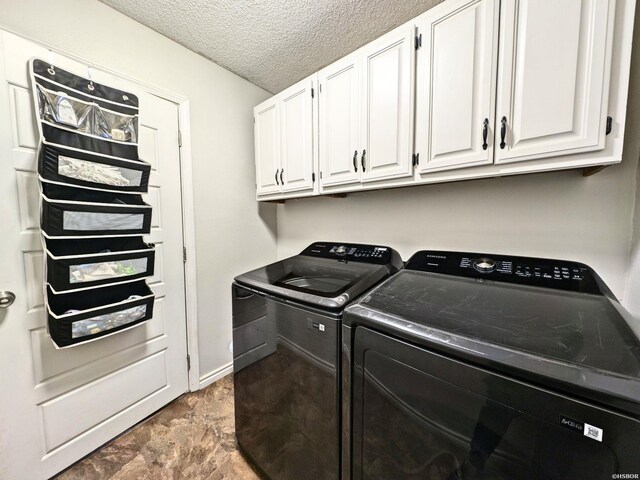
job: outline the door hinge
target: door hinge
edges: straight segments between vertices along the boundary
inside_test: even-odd
[[[187,261],[187,251],[186,247],[183,247],[183,263],[186,263]]]
[[[414,41],[415,48],[416,50],[420,48],[422,45],[422,34],[417,34],[415,37],[415,43]]]
[[[312,183],[315,183],[316,178],[315,173],[316,172],[312,172]]]
[[[412,164],[414,167],[419,165],[419,153],[417,154],[413,154],[412,157]]]
[[[190,370],[191,368],[191,361],[190,356],[188,353],[186,357],[187,359],[187,369]]]
[[[178,132],[178,145],[181,149],[182,145],[182,134],[180,130]]]
[[[612,120],[613,120],[611,116],[607,116],[606,123],[606,135],[608,135],[611,133],[612,129]]]

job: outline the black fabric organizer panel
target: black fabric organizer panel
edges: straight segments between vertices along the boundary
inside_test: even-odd
[[[123,103],[110,103],[114,101],[123,102],[123,95],[133,99],[137,104],[137,97],[127,93],[123,93],[120,96],[116,95],[114,100],[107,99],[103,97],[98,97],[95,92],[89,93],[87,88],[88,80],[84,79],[78,84],[81,89],[85,88],[86,94],[76,89],[66,87],[54,82],[59,82],[60,78],[54,78],[60,76],[63,72],[67,75],[73,75],[56,68],[56,75],[50,75],[46,69],[44,74],[54,81],[50,81],[40,77],[36,78],[37,84],[51,91],[62,92],[71,97],[87,102],[92,102],[105,109],[129,115],[135,115],[139,112],[137,106],[133,105],[133,102],[128,100]],[[99,84],[94,83],[94,87]]]
[[[41,218],[41,228],[48,237],[81,236],[97,236],[142,235],[150,233],[152,209],[142,199],[140,195],[123,194],[79,189],[55,184],[42,183],[43,199]]]
[[[88,292],[81,292],[56,295],[47,287],[48,307],[48,322],[49,332],[54,342],[60,347],[65,347],[104,336],[136,325],[152,318],[153,314],[154,300],[153,294],[144,281],[102,288]],[[145,311],[136,318],[132,318],[130,311],[139,307]],[[80,336],[74,336],[75,330],[81,330]],[[144,298],[129,299],[133,294]],[[76,328],[83,320],[83,328]],[[65,313],[71,310],[75,313]]]
[[[58,84],[61,84],[82,94],[87,97],[102,99],[112,102],[123,103],[137,109],[139,105],[138,97],[130,93],[97,83],[93,83],[94,91],[88,89],[89,79],[76,75],[56,66],[53,67],[54,74],[50,74],[51,63],[38,59],[33,59],[33,73]]]
[[[132,161],[127,161],[96,155],[91,155],[85,152],[70,150],[47,144],[42,144],[40,151],[38,167],[39,174],[43,180],[82,187],[103,189],[128,193],[146,193],[148,189],[151,165],[145,162],[136,160]],[[132,181],[130,185],[119,185],[90,181],[61,174],[60,157],[92,163],[99,167],[110,169],[116,169],[121,172],[128,173],[130,177],[137,177],[140,181]]]
[[[132,281],[138,279],[149,277],[154,274],[155,251],[153,245],[146,244],[141,237],[123,237],[121,238],[104,238],[81,240],[66,239],[62,240],[46,240],[47,266],[47,282],[56,293]],[[113,264],[121,266],[123,270],[116,276],[100,278],[93,280],[77,279],[73,282],[74,272],[94,269],[87,266],[103,266],[110,270]],[[100,253],[109,249],[110,253]],[[144,264],[144,269],[136,264]]]
[[[48,142],[57,144],[73,148],[131,160],[139,160],[138,155],[138,147],[134,144],[119,143],[112,141],[105,140],[57,127],[41,122],[44,139]]]
[[[78,76],[38,59],[32,61],[36,94],[38,101],[37,109],[39,117],[42,136],[49,143],[121,158],[138,161],[137,135],[138,131],[138,97],[132,94],[94,82],[90,79]],[[77,105],[73,110],[82,107],[83,112],[88,112],[88,117],[82,116],[84,120],[81,128],[77,125],[70,125],[59,117],[49,118],[56,112],[62,111],[54,99],[62,100],[66,98],[70,104]],[[109,120],[120,119],[132,127],[136,134],[128,140],[110,138],[111,132],[106,124],[112,125]]]
[[[153,245],[146,244],[141,236],[150,233],[152,208],[143,201],[141,193],[147,193],[151,166],[138,158],[138,96],[95,82],[35,58],[31,63],[36,113],[41,133],[38,169],[42,192],[41,225],[46,253],[46,271],[47,323],[50,336],[58,347],[72,346],[126,329],[151,319],[153,315],[154,295],[144,279],[154,274],[155,253]]]

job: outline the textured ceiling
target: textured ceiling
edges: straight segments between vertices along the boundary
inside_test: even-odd
[[[276,93],[425,11],[443,0],[133,0],[99,0],[115,9],[267,90]]]

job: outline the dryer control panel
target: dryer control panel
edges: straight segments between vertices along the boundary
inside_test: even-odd
[[[527,257],[508,256],[478,253],[473,253],[438,251],[419,251],[412,256],[405,266],[406,269],[505,282],[588,293],[602,294],[590,267],[580,263],[567,261]]]
[[[326,242],[316,242],[305,249],[300,255],[333,259],[343,261],[352,261],[383,265],[401,262],[399,254],[389,247],[372,245],[356,244],[346,244]]]

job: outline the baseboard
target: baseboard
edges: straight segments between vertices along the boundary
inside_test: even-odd
[[[233,363],[229,361],[229,363],[213,371],[208,373],[200,378],[199,388],[202,389],[229,374],[233,372]]]

